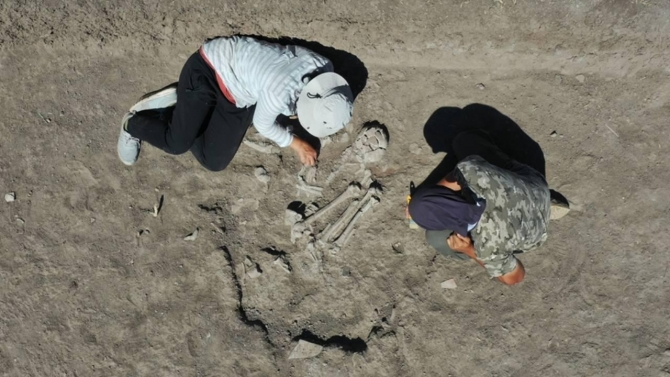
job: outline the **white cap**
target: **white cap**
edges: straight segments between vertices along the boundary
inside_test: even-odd
[[[305,85],[300,94],[297,103],[297,114],[302,127],[312,135],[320,138],[334,134],[346,126],[351,119],[353,108],[353,95],[348,83],[342,76],[332,72],[326,72],[315,77]]]

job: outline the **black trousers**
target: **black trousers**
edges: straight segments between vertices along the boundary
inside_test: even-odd
[[[139,112],[129,120],[127,131],[133,136],[171,154],[182,154],[190,150],[201,165],[212,171],[220,171],[226,168],[236,153],[253,118],[254,107],[238,108],[224,97],[218,86],[214,72],[197,52],[187,60],[180,74],[177,90],[177,103],[174,109],[150,110]]]

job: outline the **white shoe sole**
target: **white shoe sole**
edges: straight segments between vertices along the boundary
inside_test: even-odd
[[[118,142],[117,140],[117,154],[122,163],[127,166],[132,166],[136,162],[139,157],[139,154],[141,150],[141,142],[139,143],[138,148],[137,154],[133,161],[126,161],[122,156],[121,152],[122,148],[121,144],[120,137]],[[120,133],[127,132],[124,127],[126,123],[135,113],[130,112],[126,113],[122,119]]]
[[[177,101],[177,84],[174,83],[156,91],[148,93],[141,97],[140,100],[129,109],[130,112],[137,112],[147,110],[167,108],[175,105]]]

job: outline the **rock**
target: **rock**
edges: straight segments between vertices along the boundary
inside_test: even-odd
[[[550,136],[552,137],[556,137],[558,135],[556,131],[552,131],[554,132],[551,132]]]
[[[292,269],[290,265],[287,260],[283,257],[281,256],[277,257],[273,263],[272,264],[281,268],[287,273],[291,273]]]
[[[410,153],[417,155],[421,153],[421,148],[417,143],[413,143],[409,145],[409,149]]]
[[[270,180],[270,176],[269,176],[267,171],[264,167],[260,166],[255,169],[254,172],[255,177],[261,182],[265,184],[269,184]]]
[[[578,82],[583,83],[585,82],[585,76],[581,74],[576,76],[575,77],[575,78]]]
[[[550,220],[556,220],[560,219],[566,215],[570,212],[569,204],[563,203],[552,199],[550,209]]]
[[[220,227],[222,226],[217,225],[213,222],[210,222],[210,224],[213,228],[215,233],[221,234],[225,234],[225,227]]]
[[[197,239],[199,231],[199,228],[195,228],[197,229],[192,233],[188,235],[185,237],[184,238],[185,241],[194,241]]]
[[[253,279],[257,278],[257,277],[261,276],[262,272],[259,265],[251,260],[249,256],[245,257],[244,264],[246,275]]]
[[[392,244],[392,248],[396,253],[400,254],[404,253],[404,246],[399,242]]]
[[[23,226],[25,223],[25,221],[21,218],[17,218],[16,221],[18,225]]]
[[[450,279],[441,283],[441,287],[445,289],[450,289],[452,290],[458,288],[454,279]]]
[[[484,90],[486,88],[484,84],[483,83],[480,83],[476,84],[476,87],[480,90]]]
[[[15,192],[12,192],[5,194],[4,198],[6,202],[11,203],[9,202],[13,202],[16,200],[16,196]]]
[[[322,352],[323,348],[322,346],[303,340],[299,340],[298,343],[291,353],[288,358],[289,360],[296,359],[302,359],[311,358],[317,356]]]

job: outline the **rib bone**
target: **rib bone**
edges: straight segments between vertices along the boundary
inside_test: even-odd
[[[373,206],[380,202],[379,198],[372,196],[363,207],[359,210],[340,236],[335,242],[336,245],[341,248],[341,247],[345,246],[347,242],[353,233],[354,227],[366,211],[367,212]]]
[[[337,206],[341,203],[350,198],[357,197],[361,194],[361,189],[358,183],[354,182],[349,185],[346,190],[333,200],[321,209],[303,221],[307,224],[310,224],[321,217],[326,213],[331,210]]]

